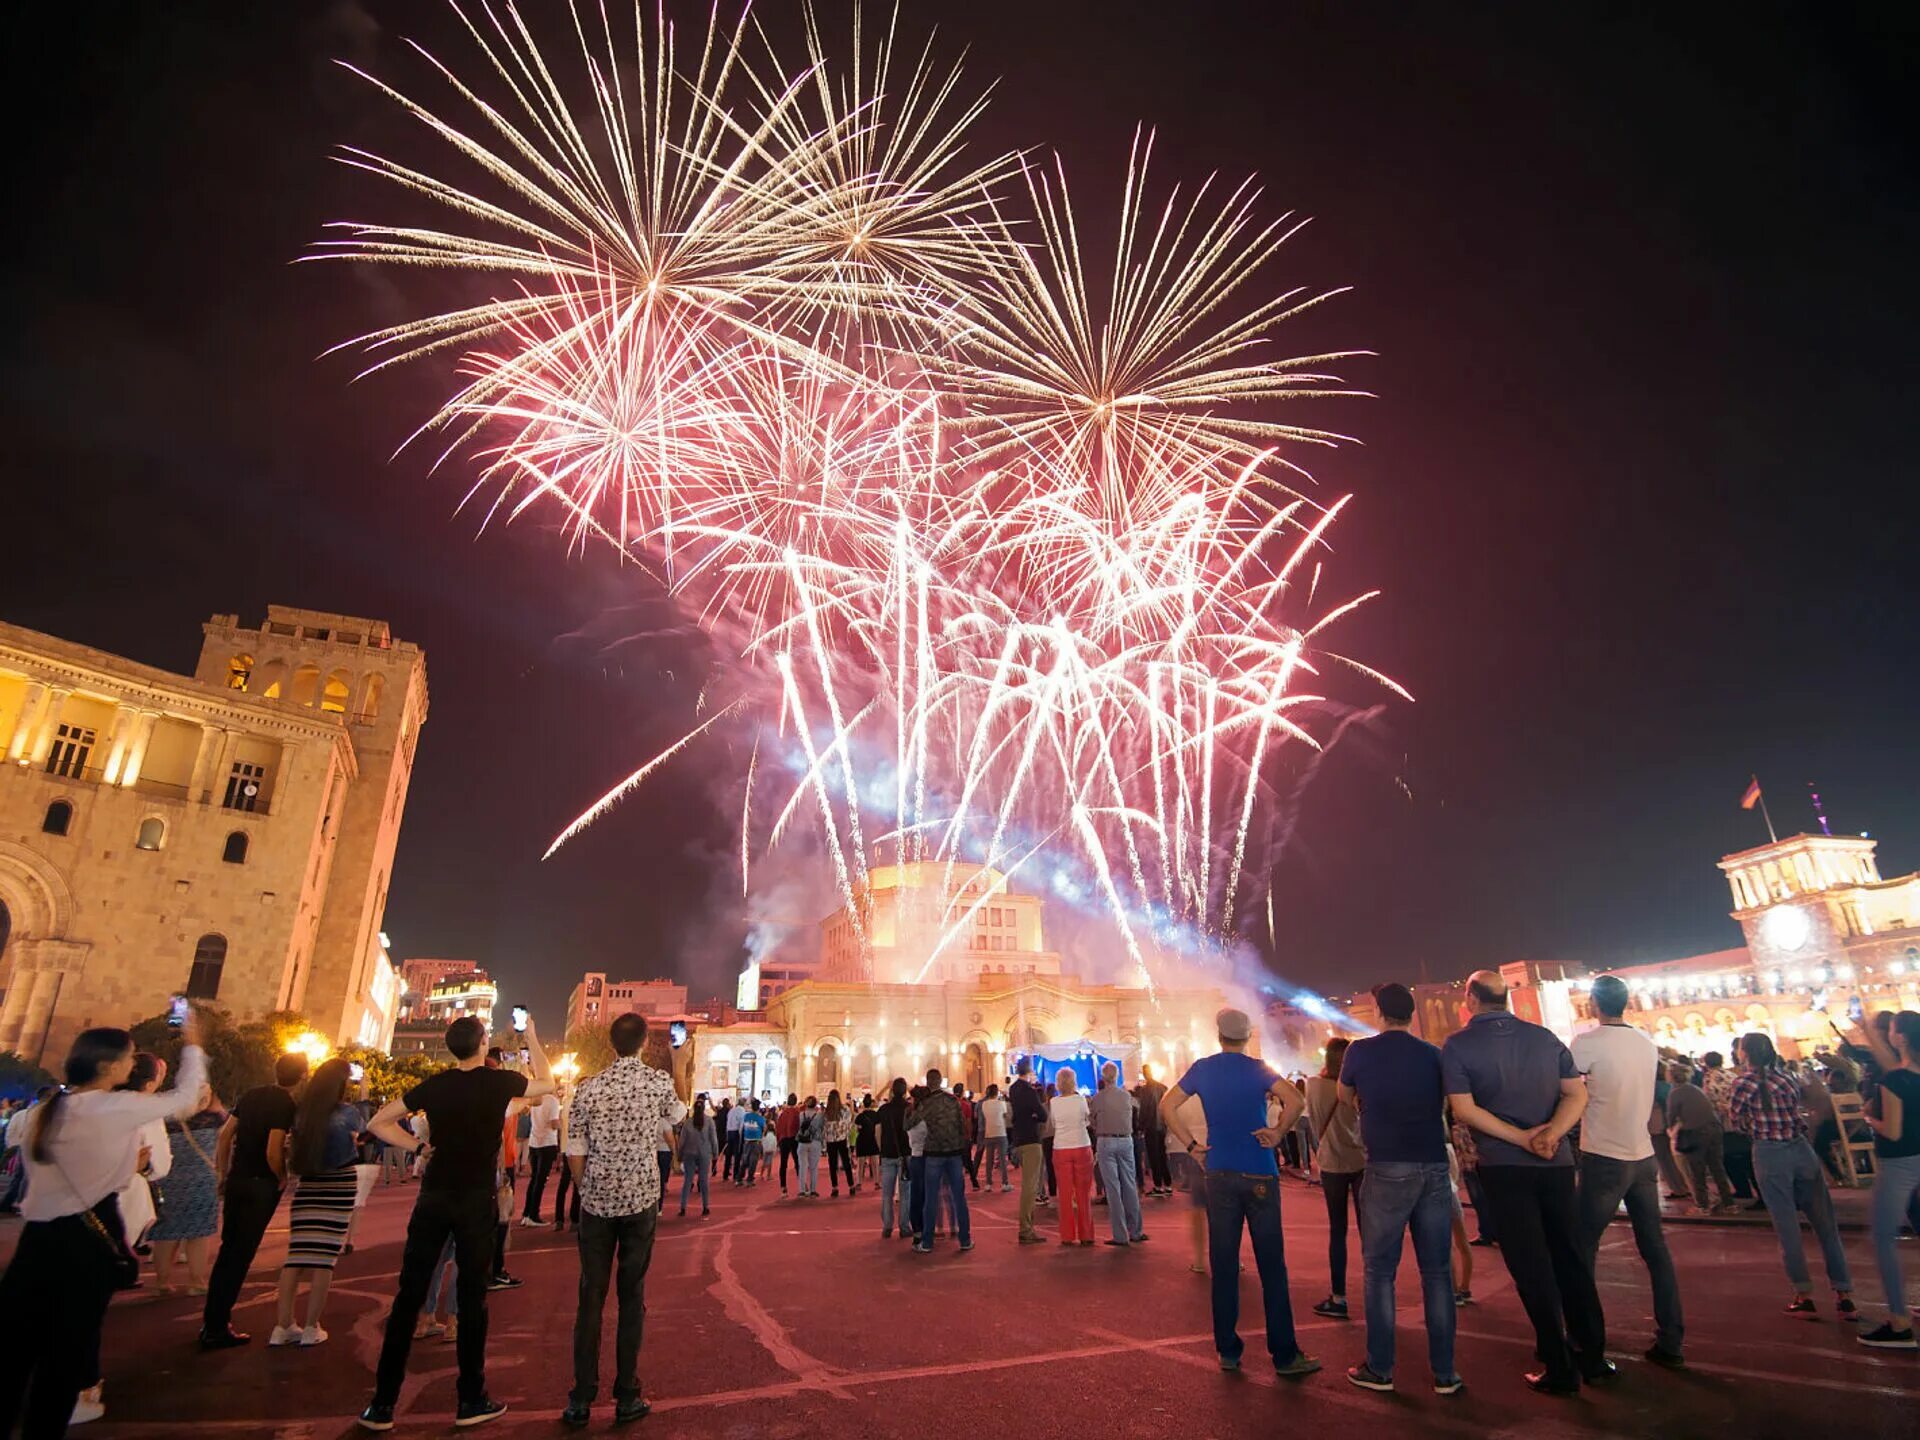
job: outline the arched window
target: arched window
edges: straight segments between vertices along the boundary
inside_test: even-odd
[[[293,674],[289,697],[292,703],[311,708],[318,698],[320,680],[318,668],[309,664],[300,666]]]
[[[245,692],[248,688],[249,680],[254,663],[254,656],[247,654],[237,654],[230,657],[227,683],[230,688]]]
[[[281,660],[271,660],[258,666],[250,679],[250,690],[265,699],[274,700],[281,698],[285,686],[286,666]]]
[[[757,1052],[751,1048],[745,1048],[740,1053],[735,1075],[736,1088],[744,1097],[751,1098],[755,1093],[757,1062]]]
[[[371,673],[365,677],[357,712],[358,718],[368,721],[377,719],[384,687],[384,677],[377,673]]]
[[[346,713],[351,690],[350,678],[346,670],[335,670],[327,678],[319,707],[326,712],[342,714]]]
[[[828,1086],[837,1086],[840,1082],[840,1068],[838,1050],[830,1043],[824,1043],[817,1052],[816,1079],[818,1084]]]
[[[225,842],[222,859],[225,863],[244,864],[247,858],[249,843],[249,837],[245,831],[237,831],[229,834]]]
[[[217,998],[227,949],[226,939],[218,934],[210,933],[200,937],[195,949],[192,967],[185,993],[189,999],[211,1000]]]
[[[165,823],[159,817],[147,817],[140,824],[135,843],[136,848],[149,851],[157,851],[162,848],[165,834]]]
[[[43,833],[59,836],[68,835],[74,808],[70,802],[63,800],[55,800],[48,805],[43,819],[42,828]]]

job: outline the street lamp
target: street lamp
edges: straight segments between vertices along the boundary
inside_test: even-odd
[[[284,1048],[287,1053],[301,1053],[308,1059],[310,1066],[317,1066],[325,1061],[332,1054],[332,1047],[325,1037],[310,1029],[287,1039]]]

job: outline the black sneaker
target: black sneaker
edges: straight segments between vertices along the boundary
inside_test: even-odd
[[[591,1406],[570,1401],[560,1417],[560,1423],[570,1428],[577,1429],[586,1427],[591,1421]]]
[[[1836,1318],[1844,1322],[1858,1322],[1860,1318],[1858,1307],[1849,1295],[1837,1295],[1835,1301]]]
[[[1817,1309],[1815,1303],[1810,1296],[1800,1295],[1785,1309],[1785,1313],[1791,1315],[1812,1318],[1817,1315]]]
[[[1460,1393],[1464,1388],[1464,1379],[1456,1374],[1448,1379],[1435,1379],[1433,1388],[1436,1394],[1444,1396],[1450,1396]]]
[[[1350,1315],[1347,1300],[1330,1296],[1315,1304],[1311,1309],[1314,1314],[1327,1318],[1347,1319]]]
[[[505,1271],[490,1278],[487,1287],[488,1291],[496,1291],[520,1287],[523,1282]]]
[[[229,1326],[219,1331],[202,1330],[199,1337],[199,1344],[203,1350],[216,1350],[234,1348],[246,1345],[250,1342],[250,1333],[239,1332]]]
[[[383,1432],[394,1429],[394,1407],[390,1404],[374,1401],[369,1403],[357,1418],[357,1423],[360,1428],[370,1431]]]
[[[1284,1364],[1276,1362],[1274,1367],[1276,1375],[1285,1378],[1300,1378],[1319,1371],[1322,1367],[1319,1360],[1302,1352],[1296,1352],[1295,1356]]]
[[[1393,1391],[1394,1385],[1391,1378],[1381,1376],[1363,1363],[1347,1369],[1346,1375],[1349,1382],[1359,1388],[1377,1392],[1389,1393]]]
[[[1680,1353],[1666,1351],[1656,1344],[1644,1352],[1644,1358],[1651,1363],[1670,1369],[1682,1369],[1686,1365],[1683,1357]]]
[[[646,1418],[650,1414],[651,1406],[644,1398],[635,1397],[615,1403],[615,1423],[629,1423]]]
[[[1860,1333],[1856,1338],[1864,1345],[1875,1348],[1913,1350],[1920,1347],[1913,1329],[1897,1330],[1889,1323],[1884,1323],[1872,1331]]]
[[[509,1406],[484,1396],[473,1402],[462,1402],[458,1407],[454,1423],[456,1427],[472,1427],[493,1421],[506,1413]]]

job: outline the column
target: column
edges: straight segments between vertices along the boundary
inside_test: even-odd
[[[132,786],[138,778],[151,737],[160,717],[158,711],[142,710],[139,715],[124,767],[121,785]]]
[[[53,686],[49,688],[47,704],[38,722],[36,731],[27,755],[27,763],[34,767],[44,766],[52,748],[64,701],[71,692],[70,687]]]
[[[123,704],[117,707],[109,733],[109,742],[103,769],[103,782],[110,785],[118,783],[127,754],[130,733],[138,712]]]
[[[200,803],[204,801],[209,768],[217,752],[222,732],[219,727],[202,722],[201,733],[188,786],[187,797],[190,803]]]
[[[6,760],[24,763],[28,744],[41,715],[41,710],[48,692],[47,684],[35,681],[27,686],[22,708],[9,739],[5,754]]]
[[[298,742],[288,738],[281,743],[279,760],[272,777],[272,787],[268,808],[268,814],[278,815],[283,812],[283,794],[290,800],[287,787],[292,775],[293,764],[298,752]]]
[[[28,968],[26,954],[16,953],[13,965],[13,971],[4,1002],[0,1007],[0,1052],[20,1051],[20,1039],[37,971]],[[16,950],[23,952],[25,947],[20,945]]]
[[[44,968],[34,973],[32,992],[26,1005],[21,1032],[17,1039],[17,1051],[32,1064],[42,1063],[45,1039],[54,1011],[63,978],[61,971],[55,968]]]

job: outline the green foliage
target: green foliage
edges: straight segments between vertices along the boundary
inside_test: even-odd
[[[14,1052],[0,1052],[0,1096],[17,1097],[31,1097],[43,1086],[55,1083],[55,1076]]]
[[[448,1061],[430,1054],[414,1053],[393,1057],[366,1046],[345,1046],[338,1052],[339,1056],[364,1067],[370,1099],[382,1104],[447,1066]]]
[[[563,1050],[573,1053],[579,1065],[579,1077],[584,1078],[598,1073],[611,1065],[615,1057],[609,1034],[608,1026],[595,1024],[576,1027],[567,1032]]]
[[[272,1081],[274,1062],[292,1038],[311,1028],[304,1017],[295,1012],[274,1012],[259,1019],[236,1023],[222,1007],[202,1002],[196,1004],[215,1097],[228,1106],[247,1090]],[[169,1027],[163,1014],[135,1024],[131,1032],[136,1046],[160,1056],[177,1071],[181,1041],[179,1032]]]

